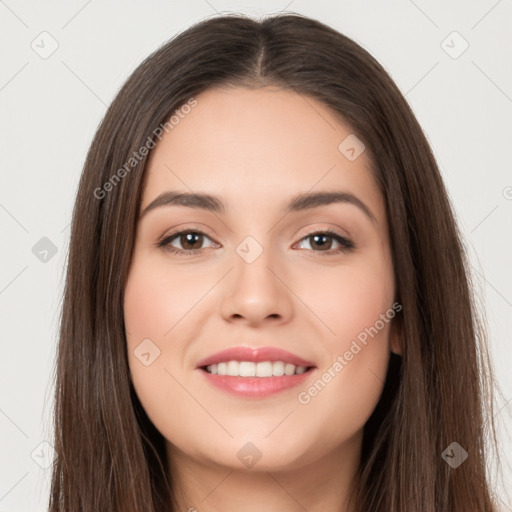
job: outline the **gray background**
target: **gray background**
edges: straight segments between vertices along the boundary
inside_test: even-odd
[[[301,1],[231,2],[224,0],[194,0],[189,2],[79,1],[22,2],[0,0],[0,124],[1,160],[0,221],[2,240],[0,275],[1,352],[0,363],[0,512],[46,511],[52,453],[51,442],[51,417],[54,389],[52,380],[61,293],[74,195],[86,153],[96,127],[121,84],[142,59],[167,40],[196,21],[226,11],[238,11],[258,16],[283,10],[299,12],[329,24],[365,47],[384,65],[406,97],[433,147],[466,240],[481,301],[485,306],[497,379],[503,393],[497,397],[497,415],[502,446],[504,481],[512,482],[511,460],[512,376],[512,271],[512,179],[510,149],[512,140],[512,0],[429,2],[425,0],[362,1]],[[500,501],[506,501],[503,489],[499,490]]]

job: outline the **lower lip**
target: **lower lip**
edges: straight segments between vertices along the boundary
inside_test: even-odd
[[[288,376],[262,377],[244,377],[212,374],[200,368],[200,370],[211,384],[222,390],[240,397],[255,398],[264,398],[295,387],[303,383],[315,372],[315,367],[301,374],[297,374]]]

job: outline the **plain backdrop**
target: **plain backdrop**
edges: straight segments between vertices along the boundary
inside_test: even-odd
[[[508,0],[457,1],[395,0],[385,2],[352,0],[307,2],[300,0],[263,1],[191,0],[186,2],[85,0],[35,2],[31,1],[0,0],[0,130],[1,152],[0,222],[1,232],[0,299],[1,330],[0,384],[0,512],[46,511],[52,455],[50,419],[53,405],[53,369],[57,339],[58,319],[74,197],[87,149],[107,107],[126,78],[149,53],[196,21],[228,11],[246,13],[258,17],[283,10],[305,14],[326,23],[358,42],[379,60],[403,92],[430,141],[447,186],[467,244],[481,301],[485,306],[496,376],[502,392],[497,398],[496,420],[499,424],[504,476],[495,489],[504,502],[506,482],[512,482],[511,460],[512,358],[512,163],[512,2]]]

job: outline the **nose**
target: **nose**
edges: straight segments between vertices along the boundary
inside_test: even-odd
[[[293,293],[287,284],[287,274],[277,262],[275,257],[270,257],[270,251],[264,250],[255,261],[249,263],[235,253],[233,260],[234,268],[225,279],[222,290],[221,309],[222,317],[227,321],[254,327],[260,325],[264,322],[271,322],[275,325],[287,323],[291,320],[294,311],[292,299]]]

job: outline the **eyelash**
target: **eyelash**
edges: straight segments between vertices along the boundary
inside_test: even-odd
[[[330,229],[324,229],[326,230],[315,231],[304,236],[299,242],[315,235],[327,235],[331,237],[339,243],[341,247],[337,249],[332,249],[325,251],[315,251],[311,249],[309,250],[321,256],[332,256],[354,250],[357,246],[354,242],[347,238]],[[205,233],[199,230],[187,228],[176,232],[175,232],[167,236],[156,244],[160,248],[173,254],[184,255],[190,255],[197,254],[204,249],[196,249],[186,250],[176,248],[170,245],[170,242],[179,236],[184,234],[191,233],[203,235],[211,240],[211,238]]]

